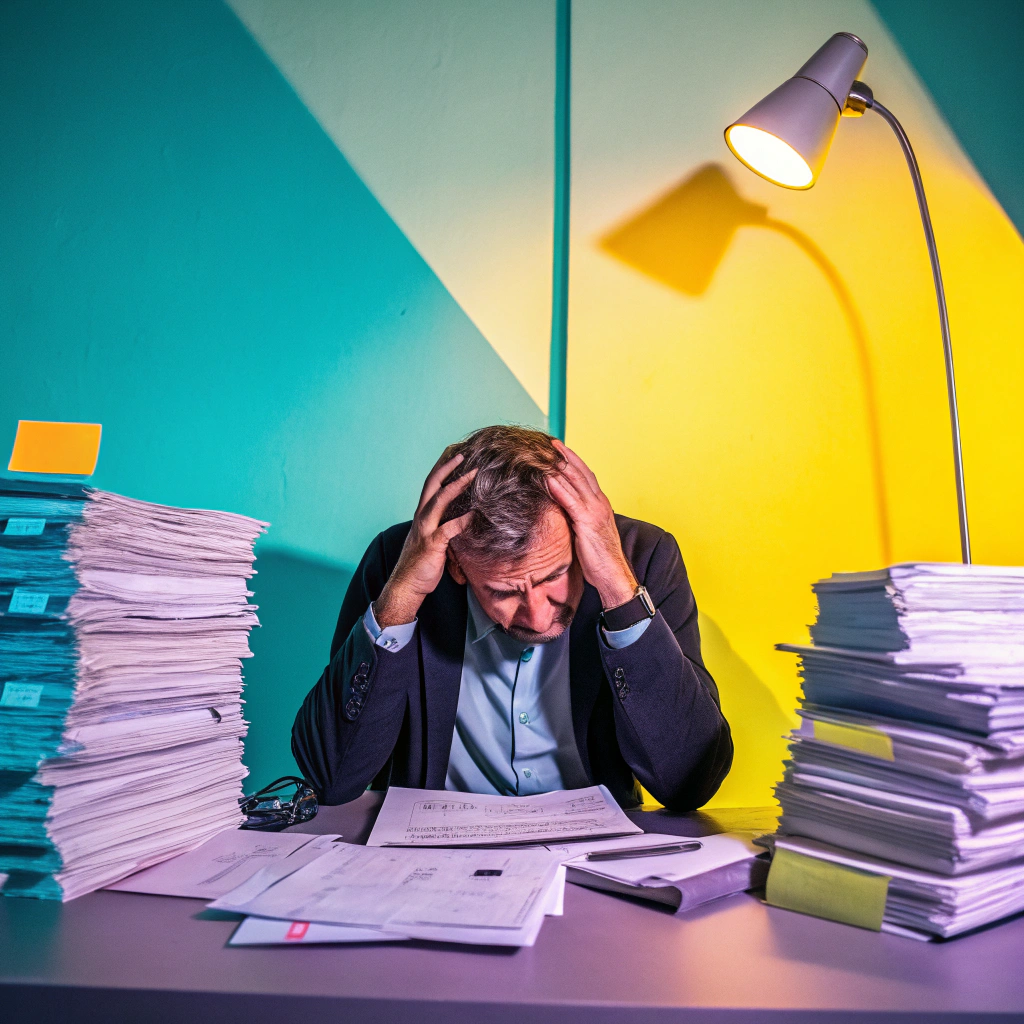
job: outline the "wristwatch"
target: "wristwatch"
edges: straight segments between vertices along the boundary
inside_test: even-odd
[[[645,586],[638,585],[634,593],[634,597],[625,604],[601,613],[601,621],[605,630],[613,632],[623,630],[655,616],[656,608]]]

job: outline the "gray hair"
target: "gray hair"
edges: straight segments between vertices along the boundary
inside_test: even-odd
[[[467,490],[453,500],[443,515],[444,522],[470,512],[472,516],[466,528],[451,542],[457,553],[464,552],[487,562],[517,560],[525,554],[541,523],[551,509],[559,507],[547,490],[545,479],[562,465],[563,458],[553,445],[551,435],[528,427],[495,425],[479,429],[461,441],[448,446],[442,458],[447,460],[461,453],[464,458],[444,483],[477,469],[477,476]]]

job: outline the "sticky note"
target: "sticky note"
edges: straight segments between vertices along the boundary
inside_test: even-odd
[[[36,536],[42,534],[45,528],[46,520],[41,518],[10,517],[7,521],[4,531],[4,535],[17,536]]]
[[[44,613],[48,602],[49,594],[44,592],[29,591],[23,588],[14,588],[9,604],[8,610],[9,614],[40,614]]]
[[[24,708],[33,708],[38,706],[43,690],[43,686],[39,684],[31,684],[11,682],[7,682],[0,697],[0,706]]]
[[[813,719],[813,737],[823,742],[850,748],[886,761],[895,761],[891,737],[882,731],[868,727],[826,722]]]
[[[97,463],[102,428],[100,424],[29,421],[19,421],[18,428],[8,470],[14,472],[90,475],[94,472]]]
[[[877,931],[881,928],[891,876],[870,873],[780,847],[776,847],[766,883],[766,901],[772,905]]]

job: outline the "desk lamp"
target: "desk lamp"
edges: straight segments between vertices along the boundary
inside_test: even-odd
[[[894,115],[874,97],[871,88],[857,79],[867,59],[867,47],[858,37],[846,32],[836,33],[788,80],[755,105],[725,130],[725,139],[732,153],[751,170],[779,186],[801,190],[811,188],[819,176],[841,116],[859,116],[872,109],[889,124],[901,144],[915,189],[929,255],[938,308],[943,347],[952,438],[962,560],[965,565],[971,561],[953,361],[947,310],[935,238],[918,164],[907,135]]]

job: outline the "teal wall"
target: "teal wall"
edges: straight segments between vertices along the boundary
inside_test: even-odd
[[[411,514],[424,475],[445,444],[482,424],[502,420],[542,424],[544,416],[229,9],[217,0],[95,0],[89,3],[11,0],[0,6],[0,138],[4,139],[0,190],[3,386],[0,392],[0,446],[9,452],[18,418],[101,421],[105,433],[95,485],[153,501],[228,509],[267,519],[274,525],[260,547],[254,588],[263,624],[251,643],[257,656],[246,665],[248,716],[253,723],[246,758],[257,783],[293,769],[287,739],[294,710],[325,664],[334,618],[352,567],[376,531]]]
[[[1024,234],[1024,105],[1021,101],[1021,77],[1024,54],[1024,2],[1017,0],[873,0],[874,4],[937,103],[960,142],[1018,230]]]

